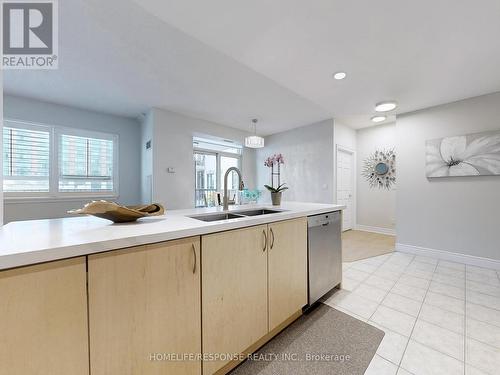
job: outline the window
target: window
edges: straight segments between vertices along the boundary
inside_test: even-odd
[[[50,165],[50,131],[44,129],[34,130],[35,128],[28,127],[24,128],[17,128],[7,123],[3,129],[3,149],[4,155],[3,162],[4,192],[49,192]]]
[[[100,195],[113,196],[117,194],[117,176],[116,169],[118,141],[115,135],[59,127],[25,123],[16,121],[6,120],[3,135],[4,158],[3,165],[4,182],[3,187],[7,197],[49,197],[54,198],[67,197],[73,195]]]
[[[113,140],[83,137],[64,134],[59,134],[59,182],[58,184],[60,192],[113,192]]]
[[[195,152],[194,155],[196,179],[195,186],[195,207],[204,207],[216,205],[216,199],[215,195],[216,189],[214,185],[213,177],[216,173],[217,167],[217,158],[216,154],[211,154],[199,152]]]
[[[204,207],[215,206],[218,204],[216,194],[223,189],[224,181],[224,175],[229,167],[234,167],[241,168],[241,162],[242,146],[231,141],[206,139],[194,137],[193,141],[195,172],[195,207]],[[239,186],[237,174],[233,174],[228,181],[229,194],[232,199],[237,193]]]
[[[210,172],[208,173],[207,174],[207,188],[210,189],[215,189],[215,183],[214,172]]]
[[[239,168],[240,163],[240,159],[237,157],[220,156],[220,163],[221,169],[220,182],[221,190],[224,185],[224,176],[228,168],[234,167]],[[232,173],[228,179],[228,190],[238,190],[239,186],[239,181],[237,173]]]

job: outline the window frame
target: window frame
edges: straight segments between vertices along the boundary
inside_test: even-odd
[[[30,130],[35,131],[44,131],[49,133],[49,174],[48,178],[49,186],[49,191],[45,192],[9,192],[3,191],[3,180],[5,177],[3,174],[3,168],[4,158],[2,158],[2,188],[4,199],[7,200],[25,198],[39,199],[45,197],[50,194],[51,188],[51,178],[53,166],[52,165],[53,143],[53,138],[52,127],[44,124],[37,124],[29,122],[9,119],[4,117],[2,132],[2,153],[3,151],[3,128],[14,128]]]
[[[23,129],[49,131],[49,192],[3,192],[5,200],[12,203],[29,201],[46,202],[69,200],[79,200],[89,198],[102,198],[115,199],[119,197],[119,135],[115,134],[77,128],[71,128],[66,126],[52,125],[39,122],[33,122],[9,118],[4,118],[4,127],[17,127]],[[59,149],[59,136],[64,135],[113,140],[113,191],[97,192],[63,192],[59,191],[59,170],[60,166]]]
[[[193,156],[196,154],[212,155],[216,156],[216,166],[215,185],[214,189],[203,188],[205,189],[196,189],[196,167],[197,166],[193,165],[195,182],[194,187],[194,192],[193,201],[195,208],[202,208],[207,206],[196,206],[196,191],[210,191],[221,192],[224,186],[220,186],[221,184],[222,173],[221,166],[221,157],[227,157],[239,160],[238,161],[238,168],[243,174],[242,167],[242,160],[243,152],[237,154],[211,150],[193,146]]]

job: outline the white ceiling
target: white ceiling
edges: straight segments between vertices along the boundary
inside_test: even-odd
[[[392,114],[386,115],[386,120],[381,122],[376,123],[376,124],[371,121],[372,116],[366,115],[354,115],[337,117],[335,122],[345,125],[354,129],[360,129],[373,126],[394,123],[396,122],[396,115]]]
[[[395,98],[400,104],[399,113],[410,111],[500,90],[500,42],[500,0],[465,1],[449,0],[428,0],[412,1],[390,0],[365,1],[327,0],[254,0],[245,2],[230,0],[195,1],[191,0],[134,0],[163,20],[217,49],[326,109],[330,114],[341,119],[362,115],[359,127],[367,125],[376,102]],[[347,79],[339,82],[331,79],[331,74],[344,69],[348,74]]]
[[[260,118],[258,132],[265,135],[329,118],[328,111],[278,84],[220,52],[193,38],[153,16],[132,1],[118,0],[74,0],[59,2],[59,23],[60,57],[58,70],[16,71],[4,71],[4,89],[7,94],[31,97],[47,101],[128,116],[135,117],[153,107],[167,109],[249,131],[252,117]]]
[[[7,92],[132,116],[154,106],[168,109],[247,130],[249,119],[255,116],[262,118],[260,133],[269,134],[332,117],[354,128],[369,126],[374,103],[393,98],[400,103],[398,114],[500,90],[500,42],[500,0],[465,1],[449,0],[412,2],[397,0],[362,1],[318,0],[256,0],[245,2],[230,0],[195,1],[191,0],[74,0],[60,3],[60,69],[56,71],[6,71],[4,83]],[[346,80],[336,81],[331,78],[332,73],[343,69],[349,74]]]

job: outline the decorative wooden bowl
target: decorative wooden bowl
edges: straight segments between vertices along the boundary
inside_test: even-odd
[[[82,208],[68,211],[69,214],[92,215],[101,218],[109,220],[115,223],[133,222],[142,217],[155,216],[164,214],[165,210],[161,204],[156,204],[137,206],[121,206],[116,203],[102,200],[98,201],[93,201],[87,204]]]

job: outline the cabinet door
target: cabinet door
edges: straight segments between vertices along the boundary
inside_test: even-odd
[[[88,353],[87,297],[86,290],[86,266],[84,257],[53,262],[4,271],[0,271],[0,375],[40,375],[44,374],[59,375],[89,375]]]
[[[204,355],[213,355],[229,353],[241,353],[268,333],[267,288],[267,250],[266,239],[267,225],[253,227],[220,233],[202,237],[202,296],[203,348]],[[203,363],[203,371],[204,375],[212,374],[230,361],[208,361]]]
[[[305,218],[291,220],[269,224],[269,249],[268,253],[269,281],[269,329],[272,330],[302,308],[307,302],[307,219]]]
[[[201,361],[171,361],[161,356],[165,353],[186,354],[196,354],[201,352],[200,266],[199,237],[192,238],[89,256],[88,266],[89,284],[90,358],[92,375],[201,374]]]

